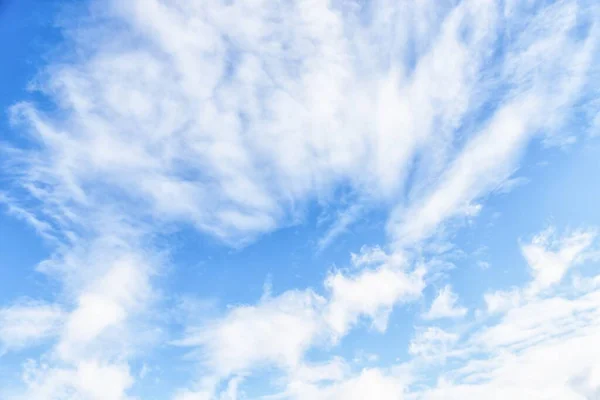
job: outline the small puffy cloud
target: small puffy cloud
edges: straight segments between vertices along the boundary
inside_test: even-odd
[[[371,318],[376,329],[382,331],[386,329],[388,316],[394,306],[399,303],[414,300],[420,296],[425,284],[423,279],[425,271],[421,268],[409,273],[401,268],[395,268],[386,263],[375,270],[367,270],[355,276],[349,276],[339,273],[332,273],[324,283],[330,294],[330,299],[324,314],[328,324],[337,336],[343,336],[349,328],[362,316]]]
[[[367,265],[378,264],[388,260],[389,256],[385,251],[378,246],[371,247],[363,246],[358,253],[351,253],[351,260],[352,264],[356,267],[369,266]]]
[[[458,296],[452,290],[451,285],[447,285],[439,291],[430,308],[423,316],[423,318],[430,320],[442,318],[456,318],[465,316],[468,310],[464,307],[458,306]]]
[[[557,237],[553,228],[551,227],[533,237],[530,243],[522,244],[521,250],[530,267],[533,277],[532,290],[536,291],[543,290],[553,285],[560,283],[565,275],[571,267],[585,260],[586,252],[593,243],[596,235],[594,231],[588,231],[580,230],[569,233],[561,237]]]
[[[521,291],[515,289],[511,291],[497,291],[489,293],[484,294],[484,300],[486,304],[487,310],[491,314],[499,312],[503,312],[508,310],[519,305],[521,301],[522,294]]]
[[[594,258],[596,254],[594,243],[596,236],[596,230],[580,230],[568,232],[561,236],[557,235],[554,227],[549,227],[534,236],[529,243],[520,243],[521,251],[528,265],[532,278],[526,286],[519,288],[515,287],[509,290],[499,290],[483,294],[487,312],[491,314],[506,312],[527,302],[539,299],[545,290],[549,290],[561,284],[569,270],[583,262]]]
[[[491,265],[490,264],[488,261],[480,260],[476,262],[476,264],[480,269],[485,270],[489,269]]]

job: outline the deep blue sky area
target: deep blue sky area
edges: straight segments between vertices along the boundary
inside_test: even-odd
[[[0,124],[1,140],[12,144],[27,145],[23,133],[11,128],[8,109],[17,102],[37,99],[36,95],[27,90],[27,86],[35,77],[48,54],[61,37],[60,30],[56,27],[54,19],[63,2],[52,0],[45,1],[25,0],[3,0],[0,6],[0,48],[2,52],[2,61],[0,65],[1,88],[0,97]],[[43,290],[35,283],[40,279],[31,272],[35,265],[49,255],[49,249],[45,246],[32,228],[7,213],[5,207],[0,215],[0,267],[4,271],[0,284],[0,297],[5,301],[15,297],[25,296],[32,290]],[[10,177],[3,173],[0,176],[0,186],[5,187]]]

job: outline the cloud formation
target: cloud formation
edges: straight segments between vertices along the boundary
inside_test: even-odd
[[[569,297],[554,291],[593,243],[593,233],[585,231],[554,240],[546,231],[521,248],[534,276],[528,287],[486,294],[487,312],[501,319],[468,335],[431,326],[419,330],[409,349],[416,361],[401,366],[348,372],[341,361],[324,364],[333,378],[324,383],[310,378],[312,365],[304,356],[313,347],[338,345],[352,329],[367,321],[372,331],[385,332],[393,308],[418,299],[431,277],[418,260],[424,243],[444,231],[449,221],[476,216],[488,196],[506,188],[529,144],[536,139],[548,146],[569,144],[579,137],[562,129],[572,117],[594,118],[575,111],[597,100],[593,88],[598,72],[598,6],[592,1],[529,2],[425,1],[410,3],[383,0],[372,2],[301,0],[288,2],[240,1],[97,0],[83,6],[64,27],[66,39],[62,56],[52,56],[31,87],[45,97],[39,104],[20,102],[10,109],[12,121],[29,139],[27,146],[7,148],[4,172],[12,184],[0,197],[11,213],[34,225],[55,247],[54,255],[37,269],[60,283],[60,293],[51,302],[29,301],[0,309],[2,351],[16,350],[49,339],[52,347],[26,368],[24,384],[16,398],[127,399],[135,382],[131,364],[160,341],[201,349],[200,365],[213,371],[174,391],[181,399],[235,397],[246,375],[264,365],[283,370],[283,398],[364,398],[364,393],[381,393],[380,398],[488,398],[495,393],[543,398],[551,393],[574,399],[597,391],[597,366],[580,346],[591,346],[597,320],[596,280]],[[331,271],[317,287],[290,289],[276,296],[266,295],[255,304],[237,305],[203,326],[185,326],[185,337],[167,340],[155,316],[162,308],[158,279],[164,271],[169,250],[155,238],[188,226],[229,246],[242,247],[279,228],[300,223],[312,202],[335,202],[340,191],[348,191],[356,201],[344,208],[317,246],[323,250],[364,211],[374,208],[385,213],[387,242],[353,256],[353,268]],[[427,389],[415,392],[412,385],[440,348],[449,357],[477,356]],[[426,319],[467,316],[448,285],[433,302]],[[550,350],[569,360],[551,372],[543,367]],[[577,333],[566,326],[586,326]],[[524,322],[535,315],[536,327]],[[545,378],[554,385],[543,390]]]
[[[570,280],[559,279],[554,282],[557,286],[542,293],[530,290],[537,287],[537,278],[535,274],[529,284],[502,295],[497,293],[486,297],[488,317],[478,323],[477,329],[455,338],[452,357],[461,366],[447,370],[439,376],[436,386],[416,394],[416,398],[431,399],[467,399],[505,397],[540,399],[547,398],[576,399],[593,398],[599,394],[598,365],[596,352],[592,342],[600,332],[600,295],[597,275],[582,277],[573,276]],[[568,249],[590,233],[574,232],[552,242],[557,248]],[[537,246],[553,230],[545,230],[533,238],[532,242],[523,246]],[[578,247],[579,253],[594,251],[588,240],[586,245]],[[540,267],[536,260],[527,259],[532,270]],[[555,265],[548,262],[547,267],[552,269]]]
[[[398,257],[387,257],[386,261],[373,268],[349,275],[338,271],[330,273],[324,283],[326,294],[321,296],[309,289],[301,291],[291,289],[274,298],[268,293],[255,305],[233,307],[221,318],[197,327],[189,327],[184,339],[177,341],[180,346],[200,346],[202,355],[201,360],[209,374],[196,385],[201,387],[196,394],[200,398],[213,396],[216,385],[225,378],[233,380],[261,367],[277,366],[296,379],[305,375],[306,365],[305,354],[312,347],[325,347],[338,342],[360,320],[368,320],[375,329],[381,331],[385,330],[390,312],[395,305],[412,301],[419,297],[424,286],[423,278],[424,270],[407,271],[405,263],[398,263]]]
[[[54,305],[30,301],[25,301],[0,309],[0,353],[10,349],[22,348],[40,341],[56,334],[62,324],[64,317],[64,312],[58,307]]]
[[[450,285],[447,285],[439,291],[430,308],[423,316],[426,319],[453,318],[462,317],[466,315],[468,309],[457,305],[458,297],[455,293],[453,293]]]

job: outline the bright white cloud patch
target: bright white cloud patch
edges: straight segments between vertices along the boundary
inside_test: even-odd
[[[452,290],[451,285],[447,285],[439,291],[436,298],[433,301],[430,308],[423,316],[426,319],[453,318],[462,317],[467,313],[467,309],[458,305],[458,297]]]
[[[571,267],[585,260],[586,256],[585,252],[590,246],[595,237],[595,233],[590,231],[576,231],[571,234],[561,238],[555,238],[553,230],[550,228],[545,231],[535,236],[531,243],[522,245],[522,251],[531,269],[534,280],[532,284],[532,290],[542,290],[547,288],[560,282]]]
[[[310,291],[300,292],[292,291],[275,298],[265,298],[257,306],[241,306],[235,308],[223,319],[199,328],[191,330],[179,344],[187,346],[205,346],[208,366],[217,376],[227,376],[232,373],[245,370],[264,363],[270,363],[285,367],[295,367],[301,360],[303,354],[321,333],[323,327],[320,315],[325,300]]]
[[[30,87],[44,98],[37,103],[19,102],[9,110],[14,129],[26,134],[27,143],[8,143],[0,197],[10,214],[31,224],[53,247],[53,254],[36,269],[54,283],[51,303],[15,300],[0,307],[0,351],[18,353],[32,344],[48,344],[24,368],[24,380],[5,392],[18,399],[124,400],[145,392],[134,368],[164,349],[192,348],[193,374],[187,384],[164,381],[162,395],[185,399],[241,399],[253,377],[269,374],[247,397],[274,394],[275,398],[319,399],[480,398],[592,398],[598,395],[598,277],[570,272],[594,259],[594,231],[574,230],[558,236],[546,230],[520,246],[532,279],[521,286],[482,288],[481,305],[466,304],[445,280],[451,275],[434,267],[449,257],[444,249],[461,246],[451,233],[463,219],[473,220],[486,209],[488,199],[515,187],[514,175],[531,146],[566,146],[588,136],[586,128],[597,124],[600,7],[593,1],[527,2],[466,1],[253,1],[98,0],[80,5],[65,21],[62,50],[51,54]],[[252,305],[220,298],[229,309],[176,330],[170,302],[179,295],[163,290],[169,275],[191,280],[170,257],[179,248],[174,233],[191,228],[220,244],[240,249],[279,229],[307,222],[313,206],[331,209],[326,231],[313,232],[311,251],[322,253],[360,220],[378,214],[383,242],[375,244],[370,236],[350,251],[350,262],[321,273],[317,279],[266,294]],[[390,356],[378,366],[354,367],[343,357],[345,340],[353,333],[367,336],[393,334],[399,326],[416,332],[403,346],[406,359],[393,366]],[[431,282],[442,287],[423,316],[413,321],[410,309],[389,329],[395,310],[416,301]],[[448,242],[430,246],[432,238]]]
[[[425,271],[420,268],[408,274],[397,266],[384,264],[375,270],[367,270],[354,277],[348,277],[339,273],[331,274],[325,282],[325,286],[331,293],[331,299],[325,312],[328,323],[337,335],[344,335],[349,328],[363,315],[371,318],[376,329],[385,330],[389,314],[396,303],[411,301],[419,296],[424,286],[423,277]]]

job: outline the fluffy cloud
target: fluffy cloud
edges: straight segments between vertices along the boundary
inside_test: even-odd
[[[313,385],[313,377],[317,372],[321,376],[318,380],[324,380],[334,367],[334,377],[339,374],[340,366],[337,362],[319,367],[307,367],[304,354],[312,347],[329,345],[338,341],[361,319],[369,319],[377,330],[385,330],[390,312],[394,306],[418,298],[424,286],[424,269],[408,270],[403,257],[384,255],[386,261],[373,268],[368,268],[353,273],[337,271],[331,272],[324,283],[326,293],[323,297],[309,289],[302,291],[292,290],[272,298],[267,292],[257,305],[233,307],[221,318],[197,327],[189,328],[184,339],[176,341],[177,345],[201,348],[201,359],[209,374],[197,384],[202,388],[195,396],[213,396],[217,383],[233,375],[243,375],[262,367],[275,366],[287,372],[291,387],[295,385]],[[372,250],[380,255],[381,249]],[[186,396],[192,396],[193,392],[187,392]]]
[[[134,254],[121,254],[115,259],[109,260],[102,274],[92,281],[77,294],[76,305],[69,315],[56,350],[62,359],[75,361],[84,355],[100,355],[107,358],[111,352],[114,356],[119,353],[123,354],[129,351],[126,341],[128,335],[126,321],[130,317],[152,301],[148,280],[146,261],[141,259]],[[121,344],[108,351],[102,345],[105,339],[109,338],[116,339],[115,335],[120,336]]]
[[[429,320],[441,318],[453,318],[465,316],[467,309],[457,305],[458,297],[452,290],[451,285],[447,285],[438,292],[437,296],[432,303],[430,308],[423,316],[424,318]]]
[[[287,292],[275,298],[265,298],[259,304],[252,306],[242,306],[232,309],[224,318],[205,325],[198,329],[193,329],[186,334],[186,338],[177,343],[184,346],[204,346],[207,365],[216,375],[225,377],[234,372],[242,372],[247,369],[269,363],[284,367],[293,367],[299,364],[304,353],[323,330],[322,322],[319,315],[325,302],[323,298],[309,290],[304,292],[296,291]]]
[[[392,266],[385,264],[375,270],[367,270],[351,278],[339,273],[331,274],[325,282],[325,286],[331,292],[331,297],[326,309],[325,314],[329,325],[337,335],[343,336],[352,325],[362,316],[366,316],[372,319],[374,327],[379,330],[385,330],[389,313],[396,304],[413,300],[419,297],[424,286],[423,278],[425,270],[420,268],[410,273]]]
[[[108,235],[100,239],[85,241],[78,239],[70,249],[57,252],[53,258],[42,263],[37,269],[54,277],[60,277],[63,284],[63,297],[67,299],[61,306],[29,301],[2,310],[2,343],[8,350],[22,348],[44,340],[54,343],[49,350],[41,355],[39,361],[26,363],[22,386],[11,385],[1,393],[11,398],[49,400],[59,398],[113,400],[128,398],[126,392],[133,384],[134,380],[129,371],[128,358],[155,340],[155,330],[147,328],[144,315],[153,302],[155,294],[151,291],[149,280],[153,273],[155,257],[143,257],[132,236],[129,245]]]
[[[531,269],[534,280],[532,286],[532,290],[542,290],[547,288],[560,282],[571,267],[585,260],[586,256],[584,252],[590,247],[595,237],[595,233],[591,231],[577,231],[561,238],[555,238],[553,230],[550,228],[545,231],[535,236],[530,243],[522,245],[522,251]]]
[[[557,236],[553,227],[549,227],[533,237],[529,243],[521,243],[521,251],[527,262],[532,279],[526,287],[485,293],[484,298],[489,313],[504,312],[517,306],[526,301],[540,297],[540,292],[551,289],[561,283],[570,269],[586,261],[593,261],[597,255],[597,250],[594,246],[596,235],[595,230],[580,230],[569,232],[561,237]]]

